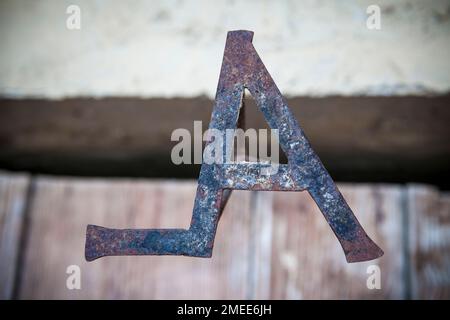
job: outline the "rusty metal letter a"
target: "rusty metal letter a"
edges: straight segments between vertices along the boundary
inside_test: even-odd
[[[355,262],[371,260],[379,257],[384,253],[366,234],[311,146],[252,44],[253,32],[247,31],[233,31],[228,33],[220,76],[211,120],[209,128],[222,130],[236,128],[244,89],[248,88],[269,125],[273,129],[278,129],[280,144],[288,159],[288,164],[280,165],[277,173],[270,175],[261,174],[264,165],[259,163],[202,164],[190,229],[111,229],[89,224],[87,228],[85,254],[88,261],[104,256],[119,255],[182,255],[200,257],[211,257],[217,224],[228,197],[233,189],[265,191],[298,191],[307,190],[315,201],[341,244],[348,262]]]

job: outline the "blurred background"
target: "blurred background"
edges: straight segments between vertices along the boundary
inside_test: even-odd
[[[111,1],[0,0],[0,299],[179,299],[448,299],[450,295],[450,178],[448,167],[450,156],[450,0],[347,1]],[[87,223],[118,228],[188,228],[191,216],[200,165],[174,165],[169,157],[176,142],[169,140],[173,129],[185,128],[193,132],[193,122],[201,119],[205,131],[211,116],[227,32],[241,29],[255,31],[253,44],[317,152],[368,234],[384,249],[386,255],[374,261],[347,265],[339,244],[308,193],[234,191],[219,224],[212,258],[164,257],[109,257],[87,263],[84,258],[84,237]],[[246,108],[246,128],[268,127],[250,96]],[[80,288],[70,287],[72,272],[70,266],[80,267]]]

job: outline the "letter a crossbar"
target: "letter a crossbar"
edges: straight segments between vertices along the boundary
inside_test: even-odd
[[[103,256],[122,255],[181,255],[197,257],[211,257],[218,222],[232,189],[264,191],[300,191],[307,190],[317,204],[343,248],[347,262],[357,262],[375,259],[383,255],[383,251],[368,237],[313,149],[260,58],[252,44],[253,32],[247,31],[233,31],[228,33],[217,91],[209,129],[217,129],[223,131],[236,128],[244,90],[249,90],[270,127],[279,131],[279,144],[289,160],[287,164],[280,164],[277,172],[269,175],[262,174],[265,164],[256,162],[212,164],[203,163],[200,172],[192,219],[189,229],[113,229],[92,225],[87,226],[85,253],[86,259],[90,261]]]

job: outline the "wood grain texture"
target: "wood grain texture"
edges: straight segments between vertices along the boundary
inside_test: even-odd
[[[250,233],[248,258],[249,268],[249,293],[246,298],[251,299],[270,299],[271,286],[270,279],[271,279],[272,241],[273,192],[259,192],[251,191],[250,204]]]
[[[408,198],[410,217],[410,223],[409,244],[411,263],[411,284],[412,298],[421,299],[450,299],[450,193],[440,193],[437,189],[430,187],[415,185],[408,188]]]
[[[30,181],[28,175],[12,174],[7,174],[0,171],[0,299],[10,299],[12,298],[18,265],[17,264],[19,255],[20,245],[26,206],[28,188]]]
[[[339,184],[340,189],[368,234],[383,248],[385,255],[374,261],[347,265],[343,253],[330,228],[307,192],[264,192],[234,191],[219,224],[212,259],[166,256],[106,257],[89,263],[84,260],[84,240],[86,225],[90,223],[116,228],[187,228],[190,222],[196,187],[196,181],[156,180],[82,179],[39,177],[33,179],[34,195],[28,204],[27,235],[23,253],[23,264],[19,266],[5,263],[14,251],[19,241],[19,226],[24,210],[28,178],[0,175],[1,230],[2,290],[9,288],[3,298],[9,298],[13,285],[18,285],[18,298],[33,299],[301,299],[355,299],[450,298],[449,220],[450,202],[448,195],[430,187],[385,185]],[[81,269],[81,290],[68,290],[66,268],[71,265],[78,265]],[[381,273],[381,289],[367,289],[367,268],[372,265],[379,266]],[[4,276],[18,271],[20,283],[4,285]],[[14,241],[5,241],[5,234]]]
[[[84,241],[86,225],[91,223],[109,227],[132,228],[187,228],[190,222],[196,187],[196,182],[162,181],[146,182],[48,179],[42,178],[36,182],[36,200],[32,209],[31,230],[23,273],[23,281],[20,292],[20,298],[107,299],[207,299],[222,299],[256,297],[255,290],[252,286],[254,272],[248,258],[250,250],[261,251],[259,239],[254,237],[252,242],[250,216],[252,201],[250,192],[234,192],[220,221],[212,259],[166,256],[108,257],[89,263],[84,260]],[[68,290],[66,286],[66,267],[74,264],[80,266],[82,273],[82,290]],[[270,246],[264,243],[267,252],[265,256],[270,257]]]
[[[340,190],[368,234],[385,252],[384,256],[373,261],[351,264],[347,264],[342,249],[318,208],[308,193],[277,193],[274,202],[273,257],[272,264],[272,298],[283,299],[358,299],[403,298],[403,288],[402,269],[404,264],[402,257],[401,188],[395,186],[341,185]],[[366,284],[368,277],[367,268],[372,265],[379,266],[381,273],[381,289],[369,290]]]

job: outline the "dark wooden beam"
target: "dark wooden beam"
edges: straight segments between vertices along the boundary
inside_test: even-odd
[[[171,177],[196,177],[199,165],[173,165],[170,160],[170,152],[175,143],[170,141],[171,132],[177,128],[193,129],[193,120],[202,120],[206,130],[214,101],[206,98],[191,98],[161,99],[119,98],[94,99],[81,98],[56,101],[0,99],[0,168],[61,175]],[[433,183],[446,188],[450,186],[448,168],[450,160],[450,95],[430,97],[326,97],[322,98],[300,97],[287,99],[289,104],[315,149],[334,178],[341,181],[420,182]],[[262,116],[249,101],[246,110],[246,127],[267,128]]]

